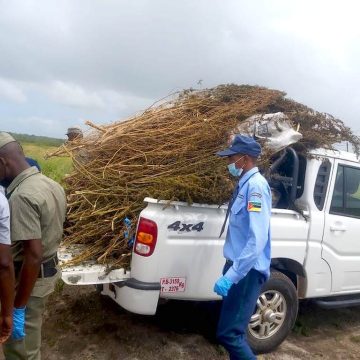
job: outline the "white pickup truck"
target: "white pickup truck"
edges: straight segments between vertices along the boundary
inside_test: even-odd
[[[321,306],[330,308],[360,304],[360,163],[353,153],[320,150],[305,159],[289,147],[273,164],[266,174],[273,191],[272,230],[272,276],[263,288],[248,329],[249,342],[256,352],[268,352],[277,347],[285,338],[293,326],[297,316],[299,299],[313,299]],[[131,262],[131,270],[115,269],[109,272],[104,266],[88,264],[74,267],[65,267],[62,276],[65,283],[72,285],[102,285],[102,294],[110,297],[124,308],[134,313],[152,315],[156,312],[160,299],[171,299],[204,301],[220,299],[213,291],[214,283],[220,275],[224,264],[222,250],[226,231],[220,239],[219,234],[228,207],[201,204],[171,203],[146,197],[147,206],[140,214]],[[66,250],[58,255],[62,261],[69,256]]]

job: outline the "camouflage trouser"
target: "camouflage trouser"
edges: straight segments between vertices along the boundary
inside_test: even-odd
[[[51,292],[53,292],[55,284],[60,275],[60,271],[56,275],[50,278],[46,278],[38,279],[35,285],[26,307],[25,333],[26,335],[24,339],[20,340],[14,340],[10,338],[3,346],[3,349],[6,360],[41,360],[41,338],[42,318],[45,308],[46,303]]]

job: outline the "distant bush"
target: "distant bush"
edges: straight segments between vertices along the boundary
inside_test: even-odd
[[[21,143],[27,143],[36,144],[40,146],[47,146],[51,147],[52,146],[57,147],[64,143],[63,139],[52,138],[43,136],[30,135],[24,134],[11,133],[11,134],[15,139]]]

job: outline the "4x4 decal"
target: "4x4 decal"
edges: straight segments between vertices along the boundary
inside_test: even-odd
[[[170,230],[182,232],[188,232],[195,231],[200,232],[203,230],[204,226],[204,222],[200,222],[196,224],[191,224],[182,223],[181,221],[177,221],[167,226],[169,227],[166,227]]]

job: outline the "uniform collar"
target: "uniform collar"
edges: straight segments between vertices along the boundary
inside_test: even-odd
[[[16,187],[18,187],[23,181],[29,177],[38,173],[39,173],[39,170],[35,167],[30,167],[23,171],[17,176],[15,178],[8,187],[6,191],[7,196],[8,195],[14,191]]]
[[[247,182],[251,176],[258,172],[260,172],[259,171],[258,167],[254,167],[248,171],[240,178],[239,183],[239,190],[243,185],[243,184]]]

